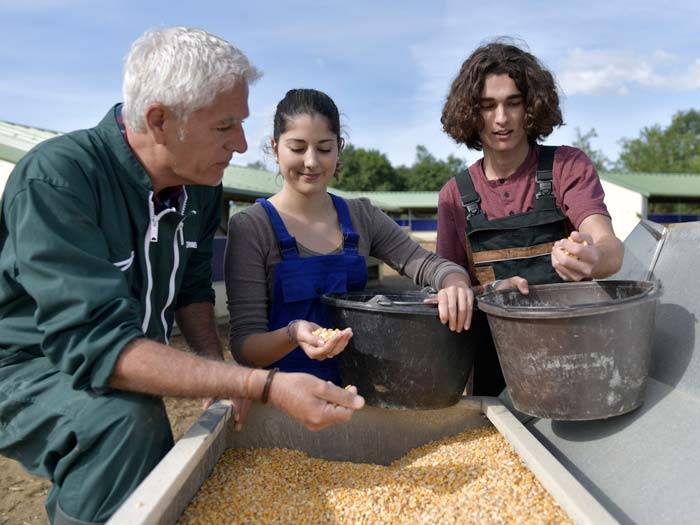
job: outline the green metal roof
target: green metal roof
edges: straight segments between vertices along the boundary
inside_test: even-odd
[[[413,192],[393,191],[387,191],[385,192],[348,192],[338,193],[339,195],[354,198],[364,197],[368,198],[373,202],[382,203],[381,209],[428,209],[433,210],[437,208],[438,202],[438,191]],[[337,190],[331,189],[334,194]]]
[[[399,211],[407,207],[398,202],[387,197],[388,194],[402,192],[371,192],[345,191],[330,187],[328,191],[345,199],[360,198],[368,198],[372,204],[385,211]]]
[[[44,140],[60,135],[60,133],[43,129],[26,126],[5,121],[0,121],[0,159],[9,162],[14,163],[18,162],[21,157],[32,148]]]
[[[282,179],[277,174],[263,170],[232,165],[225,170],[223,182],[224,192],[230,196],[242,196],[258,198],[267,198],[278,192],[282,186]],[[436,208],[437,204],[437,193],[429,192],[352,192],[329,188],[330,192],[344,198],[354,198],[367,197],[375,206],[388,211],[397,211],[402,209],[416,207],[411,205],[418,195],[428,195],[419,202],[424,203],[435,203],[417,207]],[[431,201],[430,196],[435,197]],[[402,199],[403,194],[406,198]]]
[[[257,169],[231,165],[224,171],[223,185],[224,193],[231,193],[258,198],[266,198],[278,192],[281,188],[281,176],[277,177],[275,173]]]
[[[602,180],[622,187],[637,192],[646,197],[680,197],[691,198],[700,197],[700,174],[670,174],[656,173],[652,174],[644,173],[603,173],[599,175]]]

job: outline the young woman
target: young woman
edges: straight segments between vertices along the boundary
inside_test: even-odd
[[[338,172],[339,158],[344,142],[340,135],[339,113],[334,102],[324,93],[309,89],[296,89],[288,92],[276,109],[271,147],[283,178],[283,186],[280,192],[234,215],[230,220],[225,261],[225,276],[231,325],[231,351],[239,362],[255,366],[306,372],[339,384],[337,365],[332,358],[343,351],[352,335],[352,328],[347,328],[326,340],[312,332],[320,327],[328,327],[326,308],[319,299],[323,294],[364,289],[367,282],[366,255],[377,257],[421,286],[432,286],[438,290],[438,310],[441,321],[456,332],[470,327],[473,297],[466,270],[425,250],[400,229],[395,222],[366,199],[344,200],[327,192],[328,183]]]

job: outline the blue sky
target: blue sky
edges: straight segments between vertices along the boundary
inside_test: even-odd
[[[619,154],[619,139],[637,137],[642,126],[668,125],[675,111],[700,108],[700,3],[696,1],[520,1],[482,2],[441,0],[423,1],[355,0],[342,2],[301,0],[256,2],[222,1],[0,0],[2,44],[0,48],[0,119],[64,132],[96,124],[109,107],[120,99],[123,58],[133,40],[149,28],[176,25],[198,26],[225,38],[244,51],[265,75],[251,90],[251,116],[246,125],[250,151],[233,159],[237,165],[262,160],[273,166],[260,147],[270,136],[274,106],[289,88],[311,87],[327,91],[340,107],[347,139],[357,146],[385,152],[394,165],[413,163],[416,145],[421,144],[440,159],[452,153],[471,162],[481,155],[453,143],[441,131],[439,118],[447,91],[463,60],[479,43],[503,35],[518,38],[553,71],[562,89],[565,126],[549,136],[548,144],[572,143],[577,126],[583,132],[595,127],[598,134],[592,145],[614,159]]]

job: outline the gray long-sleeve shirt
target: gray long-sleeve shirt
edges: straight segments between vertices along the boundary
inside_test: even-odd
[[[225,279],[230,317],[230,333],[231,351],[236,359],[240,359],[240,347],[246,337],[253,334],[267,332],[274,277],[274,267],[281,259],[277,239],[269,219],[263,207],[258,203],[234,215],[229,222],[228,237],[225,256]],[[371,204],[368,199],[348,199],[347,203],[354,230],[361,237],[358,248],[360,256],[375,256],[403,275],[410,277],[416,284],[440,289],[444,277],[448,274],[457,272],[466,276],[466,271],[461,267],[426,250],[413,240],[386,214]],[[303,257],[323,255],[308,249],[298,242],[299,255]],[[341,248],[331,253],[341,253]]]

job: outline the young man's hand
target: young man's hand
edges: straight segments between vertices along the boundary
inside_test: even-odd
[[[529,285],[527,280],[518,276],[514,276],[509,278],[497,281],[493,288],[497,290],[516,289],[523,295],[529,295]]]
[[[594,270],[599,264],[601,255],[600,251],[593,241],[591,235],[574,230],[569,237],[555,242],[551,253],[552,265],[559,276],[566,281],[579,281],[593,278]]]

